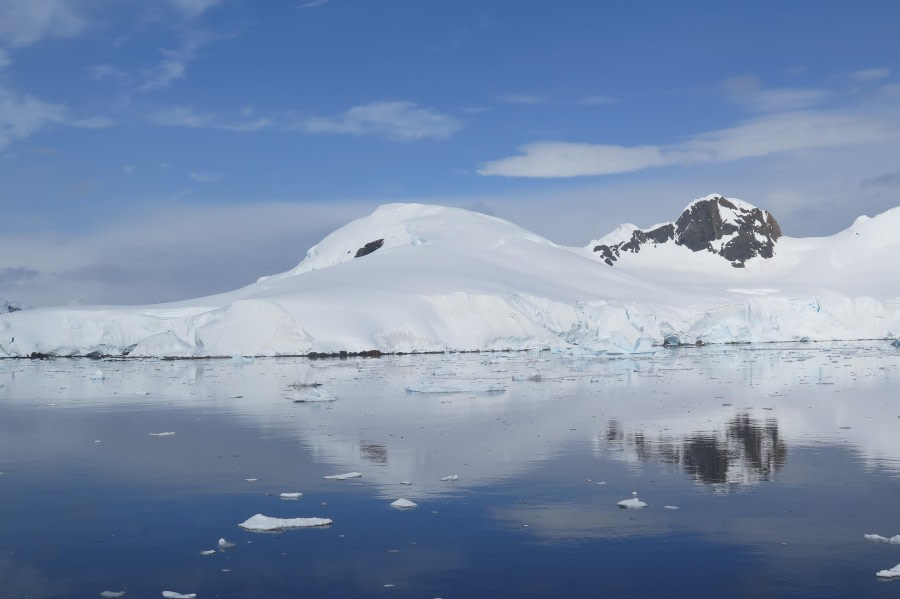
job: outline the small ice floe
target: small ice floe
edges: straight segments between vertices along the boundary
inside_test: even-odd
[[[900,563],[892,568],[887,570],[883,570],[876,572],[876,576],[880,578],[900,578]]]
[[[887,543],[892,544],[900,544],[900,535],[896,535],[890,538],[884,537],[880,535],[876,534],[865,534],[864,537],[867,540],[875,542]]]
[[[636,490],[632,494],[632,498],[616,502],[619,507],[627,509],[642,508],[646,507],[648,505],[646,503],[638,499]]]
[[[677,506],[671,505],[666,505],[665,504],[664,509],[671,510],[677,510],[681,509]]]
[[[175,432],[162,432],[158,433],[150,433],[149,436],[163,437],[176,435],[175,434]]]
[[[205,556],[213,555],[217,553],[217,551],[212,549],[208,550],[203,550],[199,552],[200,555]]]
[[[178,592],[170,591],[163,591],[161,596],[167,599],[195,599],[198,595],[195,593],[183,594]]]
[[[403,509],[410,508],[414,508],[419,505],[409,500],[404,498],[401,498],[389,504],[393,507]]]
[[[243,356],[237,355],[233,355],[230,360],[231,363],[237,365],[249,364],[252,361],[248,358]]]
[[[422,381],[406,387],[406,391],[412,393],[432,393],[436,394],[455,393],[504,393],[507,389],[502,386],[494,384],[464,383],[451,384],[445,383],[437,383],[429,381]]]
[[[300,393],[298,393],[293,396],[294,403],[304,403],[327,402],[331,402],[336,400],[335,397],[317,389],[312,388]]]
[[[218,541],[218,545],[219,549],[224,550],[231,549],[236,547],[236,542],[229,541],[224,538],[220,538]]]
[[[279,494],[280,499],[285,500],[297,500],[302,497],[302,492],[284,492]]]
[[[455,474],[451,475],[450,475],[443,477],[440,478],[441,481],[457,481],[459,477]]]
[[[101,370],[96,370],[96,371],[90,374],[89,379],[91,380],[98,381],[106,379],[106,377],[105,373]]]
[[[349,472],[347,473],[324,476],[323,479],[334,480],[343,480],[362,477],[362,473],[358,472]]]
[[[234,399],[238,399],[243,398],[243,395],[233,394],[229,395],[229,398]]]
[[[102,592],[101,591],[100,596],[106,599],[112,599],[124,597],[126,593],[125,591],[112,591],[106,590]]]
[[[399,484],[408,486],[412,484],[411,481],[400,481]]]
[[[248,482],[257,482],[258,480],[258,478],[245,478],[245,481]]]
[[[276,531],[297,528],[315,527],[331,525],[333,521],[329,518],[320,518],[316,517],[302,518],[291,518],[287,519],[270,517],[260,514],[256,514],[244,522],[239,524],[240,527],[251,531]]]

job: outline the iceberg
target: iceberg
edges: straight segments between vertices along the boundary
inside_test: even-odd
[[[883,570],[876,572],[876,576],[880,578],[900,578],[900,563],[892,568],[887,570]]]
[[[353,471],[355,472],[351,472],[340,474],[323,476],[323,479],[334,480],[345,480],[349,479],[362,477],[362,473]]]
[[[619,501],[617,504],[619,507],[627,509],[634,509],[643,508],[647,507],[647,504],[639,499],[636,491],[632,493],[632,498]]]
[[[256,514],[245,521],[239,524],[240,527],[251,531],[275,531],[292,529],[297,528],[318,527],[331,525],[334,522],[328,518],[311,517],[305,518],[290,518],[286,519],[282,518],[269,517],[262,514]]]
[[[404,509],[409,508],[413,508],[419,505],[405,498],[401,498],[396,500],[390,504],[392,507]]]

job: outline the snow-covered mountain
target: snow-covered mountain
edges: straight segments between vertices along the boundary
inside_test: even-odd
[[[593,250],[599,254],[607,264],[612,265],[626,252],[637,253],[644,247],[667,243],[683,246],[694,252],[707,251],[720,255],[735,267],[743,267],[746,261],[754,257],[771,258],[774,254],[775,243],[782,235],[780,227],[772,215],[740,200],[711,195],[694,201],[682,213],[676,221],[655,226],[647,230],[642,230],[635,227],[629,232],[626,224],[618,228],[614,237],[608,236],[594,245]]]
[[[86,306],[30,310],[0,316],[0,356],[59,355],[114,355],[186,357],[246,355],[296,355],[343,352],[404,352],[546,348],[589,353],[646,351],[659,344],[673,344],[886,338],[900,331],[900,207],[873,218],[860,217],[850,228],[832,237],[797,239],[782,236],[772,215],[739,200],[710,196],[693,202],[671,226],[672,238],[639,242],[639,252],[620,244],[635,239],[636,227],[625,226],[585,248],[563,247],[499,218],[455,208],[414,204],[390,204],[335,231],[310,250],[298,267],[231,292],[182,302],[144,306]],[[612,268],[598,245],[619,249]]]
[[[0,298],[0,314],[10,313],[15,312],[26,309],[30,309],[32,307],[28,304],[24,304],[19,302],[14,302],[4,299]]]

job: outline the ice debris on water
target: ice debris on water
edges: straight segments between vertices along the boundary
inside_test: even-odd
[[[681,509],[677,506],[671,505],[666,505],[665,504],[664,509],[671,510],[677,510]]]
[[[315,389],[310,389],[301,393],[295,394],[293,398],[294,403],[332,402],[336,400],[336,398],[322,391]]]
[[[167,599],[194,599],[197,597],[197,593],[193,593],[183,594],[178,592],[170,591],[163,591],[161,596]]]
[[[217,553],[216,550],[203,550],[199,552],[199,554],[204,556],[213,555]]]
[[[149,436],[155,436],[159,437],[170,436],[175,435],[175,432],[163,432],[159,433],[150,433]]]
[[[114,599],[124,597],[126,593],[125,591],[112,591],[106,590],[102,592],[101,591],[100,596],[106,599]]]
[[[887,570],[883,570],[876,572],[876,576],[880,578],[900,578],[900,563],[892,568]]]
[[[648,505],[637,497],[637,492],[633,490],[632,494],[632,498],[620,501],[617,504],[619,507],[629,509],[639,508],[643,508]]]
[[[494,384],[484,384],[472,383],[466,384],[458,383],[454,384],[442,383],[437,383],[429,381],[422,381],[406,387],[406,391],[412,393],[431,393],[438,394],[461,393],[504,393],[507,389],[502,386]]]
[[[323,479],[336,480],[343,480],[362,477],[362,473],[358,472],[350,472],[341,474],[324,476]]]
[[[890,538],[885,537],[877,534],[865,534],[864,537],[867,540],[875,542],[887,543],[892,544],[900,544],[900,535],[896,535]]]
[[[103,371],[102,370],[98,370],[94,372],[89,376],[90,380],[104,380],[106,377]]]
[[[400,481],[399,484],[408,486],[412,484],[412,482],[410,481],[408,481],[404,480],[406,481]]]
[[[458,475],[454,474],[453,475],[449,475],[444,477],[441,477],[440,481],[455,481],[459,479]]]
[[[396,500],[390,504],[392,507],[399,508],[413,508],[419,505],[405,498],[401,498]]]
[[[298,492],[284,492],[280,493],[279,497],[284,500],[297,500],[302,497],[302,493]]]
[[[331,525],[333,521],[329,518],[310,517],[308,518],[290,518],[288,519],[269,517],[262,514],[257,514],[238,525],[242,528],[252,531],[274,531],[298,528],[314,527]]]
[[[228,541],[224,538],[220,538],[218,541],[218,547],[221,549],[230,549],[235,547],[236,543]]]

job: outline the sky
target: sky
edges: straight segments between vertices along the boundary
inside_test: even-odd
[[[859,214],[875,215],[900,204],[900,2],[787,2],[532,0],[163,0],[0,0],[0,298],[39,306],[94,303],[135,304],[185,299],[233,289],[295,266],[322,236],[388,202],[422,202],[464,207],[503,217],[564,245],[583,246],[626,221],[643,227],[674,219],[691,200],[714,192],[743,199],[773,213],[787,236],[829,235],[848,227]]]

